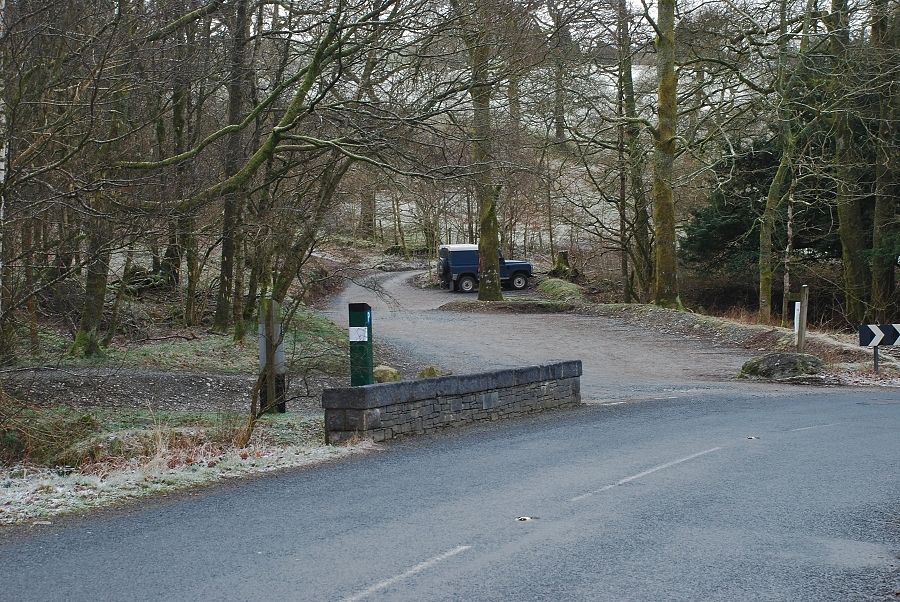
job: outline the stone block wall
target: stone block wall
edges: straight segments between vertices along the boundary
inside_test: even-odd
[[[331,444],[340,443],[356,437],[382,441],[408,434],[421,434],[452,426],[519,416],[548,409],[580,404],[580,377],[582,373],[582,361],[569,361],[554,364],[501,370],[481,373],[324,390],[321,402],[325,411],[326,441]]]

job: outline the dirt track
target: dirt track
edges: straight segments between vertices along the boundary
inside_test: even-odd
[[[418,289],[410,285],[411,274],[377,274],[369,284],[377,284],[379,295],[369,287],[352,284],[330,304],[328,316],[340,324],[347,324],[346,305],[351,302],[366,302],[373,306],[374,337],[409,356],[456,373],[474,372],[501,367],[523,366],[577,358],[584,362],[583,395],[588,400],[617,400],[672,396],[691,391],[724,391],[752,387],[761,391],[772,390],[773,386],[736,382],[735,377],[742,363],[759,352],[718,343],[641,328],[610,318],[569,314],[484,314],[441,311],[437,308],[449,301],[475,297],[433,289]]]
[[[680,396],[686,392],[744,389],[773,390],[773,386],[734,381],[741,364],[758,352],[695,336],[661,332],[613,318],[567,314],[486,314],[443,311],[436,308],[452,300],[474,299],[474,295],[453,294],[443,290],[417,288],[411,285],[412,272],[379,273],[364,281],[353,283],[329,302],[322,313],[340,324],[347,324],[346,304],[357,300],[373,305],[376,360],[399,368],[406,378],[413,378],[420,367],[431,364],[454,373],[477,372],[500,367],[523,366],[576,358],[584,361],[583,395],[586,400],[611,401]],[[254,381],[253,375],[121,368],[11,370],[0,377],[4,390],[15,396],[38,404],[144,408],[176,410],[245,410]],[[291,384],[289,411],[312,415],[320,414],[318,393],[322,386],[345,386],[345,379],[316,377],[308,396],[300,383]],[[506,292],[507,296],[528,296],[533,292]]]

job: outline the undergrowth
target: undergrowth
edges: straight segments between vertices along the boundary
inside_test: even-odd
[[[55,467],[83,468],[95,464],[115,465],[132,459],[164,459],[171,468],[180,464],[192,464],[202,459],[214,457],[235,446],[236,436],[247,420],[245,414],[226,412],[177,411],[154,411],[135,409],[79,409],[67,407],[40,408],[4,397],[0,401],[0,463]],[[290,415],[264,415],[257,424],[254,442],[281,446],[293,445],[324,444],[322,421]]]
[[[154,340],[116,340],[96,356],[87,358],[69,355],[70,338],[48,329],[41,330],[39,334],[41,352],[35,356],[23,354],[17,358],[17,365],[50,364],[61,367],[101,367],[108,366],[170,370],[204,371],[226,373],[254,373],[258,366],[258,356],[255,323],[248,322],[246,327],[247,337],[242,343],[235,343],[231,337],[202,331],[186,330],[158,337]],[[307,373],[314,370],[332,374],[340,374],[346,370],[345,363],[347,341],[343,329],[311,311],[303,309],[297,312],[286,329],[284,340],[286,359],[290,370],[300,373]]]
[[[575,303],[583,300],[583,296],[581,288],[577,285],[564,280],[553,278],[549,278],[538,283],[538,290],[552,299],[568,303]]]

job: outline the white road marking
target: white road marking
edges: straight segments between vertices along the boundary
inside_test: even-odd
[[[814,425],[810,426],[791,429],[789,432],[794,432],[807,430],[827,427],[834,426],[841,424],[842,423],[830,423],[828,424]]]
[[[622,479],[613,484],[607,485],[598,489],[575,497],[570,499],[571,502],[579,501],[595,494],[610,490],[616,487],[636,480],[654,473],[694,459],[707,454],[720,450],[721,446],[709,449],[663,464],[654,467],[634,475]]]
[[[626,403],[628,402],[623,401],[620,401],[616,402],[607,402],[601,403],[598,405],[607,406],[612,406],[621,405]]]
[[[471,549],[471,546],[458,546],[458,547],[439,555],[424,561],[416,565],[404,572],[391,578],[379,582],[349,597],[343,598],[341,602],[357,602],[364,599],[377,592],[387,588],[399,582],[425,570],[440,562],[465,551]]]

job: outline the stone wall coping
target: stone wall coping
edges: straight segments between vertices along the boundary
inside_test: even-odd
[[[429,399],[441,396],[462,395],[535,383],[579,377],[582,375],[582,363],[579,359],[551,364],[497,370],[471,374],[457,375],[343,388],[327,389],[322,392],[322,407],[326,409],[351,409],[364,410]]]

